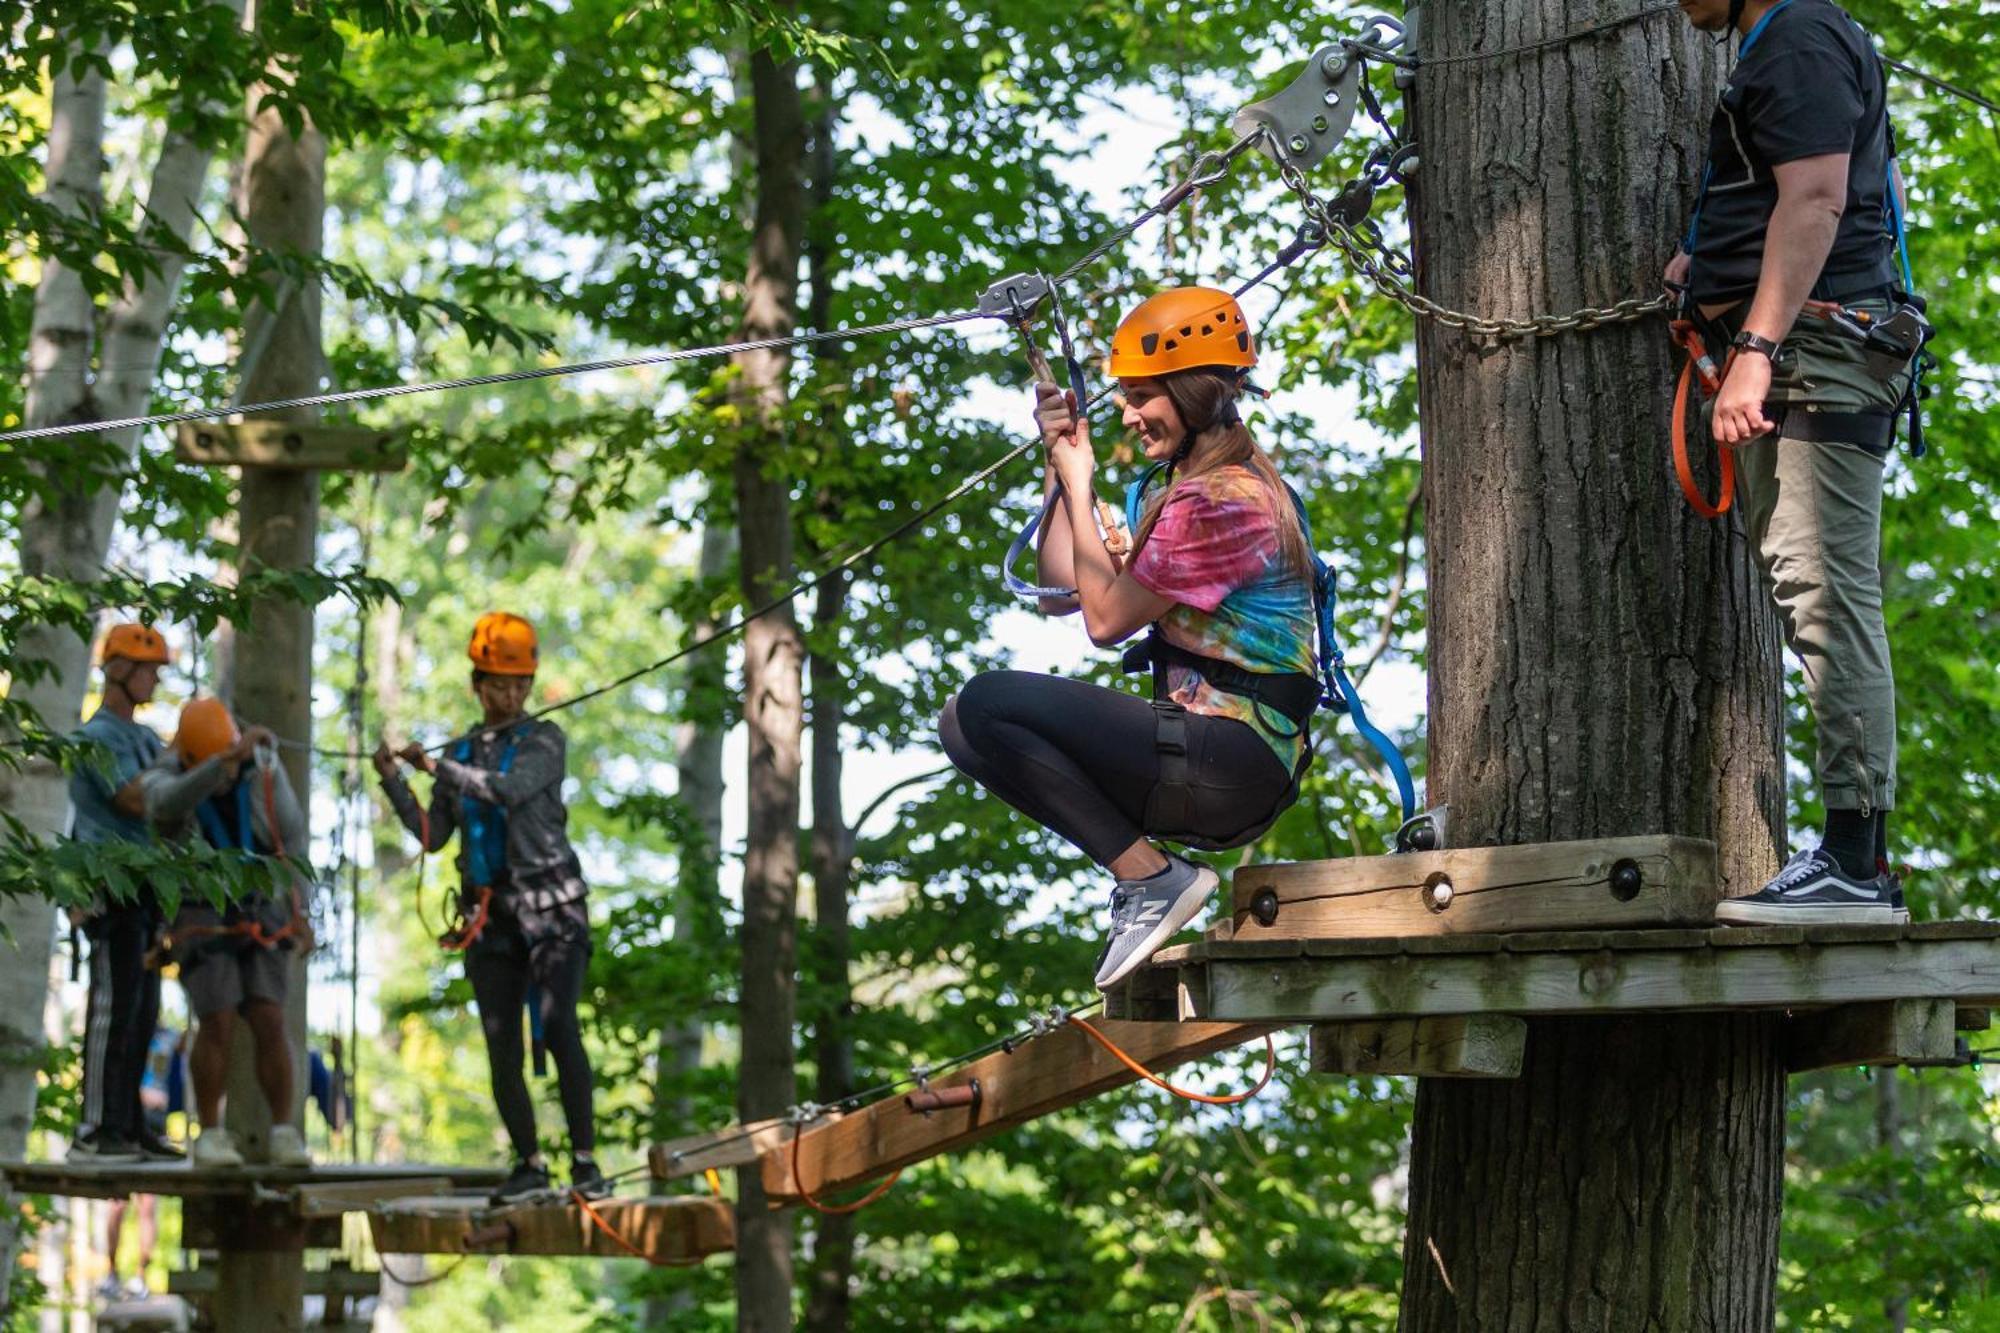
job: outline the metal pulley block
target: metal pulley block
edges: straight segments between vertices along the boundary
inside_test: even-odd
[[[1002,319],[1017,325],[1024,325],[1032,319],[1040,303],[1052,295],[1052,284],[1046,275],[1039,273],[1017,273],[998,280],[980,295],[975,308],[980,315]]]
[[[1262,147],[1280,165],[1309,171],[1331,154],[1350,127],[1360,101],[1360,86],[1366,54],[1392,51],[1403,44],[1403,25],[1390,17],[1371,17],[1361,37],[1332,43],[1315,52],[1300,75],[1284,89],[1270,97],[1243,107],[1232,120],[1232,130],[1240,136],[1263,130]]]
[[[1393,849],[1398,853],[1416,851],[1438,851],[1446,849],[1446,832],[1449,807],[1447,804],[1431,808],[1409,819],[1396,832]],[[1444,902],[1448,903],[1450,891],[1447,880]]]

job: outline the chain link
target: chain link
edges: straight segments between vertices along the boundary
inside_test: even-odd
[[[1378,161],[1380,149],[1371,155],[1363,175],[1348,184],[1333,204],[1315,195],[1303,173],[1287,163],[1279,167],[1282,181],[1299,199],[1304,210],[1353,267],[1385,295],[1417,316],[1480,337],[1503,341],[1581,331],[1638,320],[1668,311],[1670,303],[1665,295],[1627,299],[1606,307],[1584,307],[1562,315],[1540,314],[1522,318],[1493,318],[1447,307],[1415,291],[1410,258],[1386,242],[1378,226],[1366,214],[1376,188],[1396,176],[1392,158]]]

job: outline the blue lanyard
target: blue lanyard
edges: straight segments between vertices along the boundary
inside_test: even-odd
[[[468,888],[490,887],[507,868],[506,842],[507,832],[505,811],[499,806],[468,795],[462,797],[462,821]],[[495,771],[503,776],[510,771],[519,742],[518,732],[509,732]],[[469,763],[473,754],[469,737],[455,747],[453,758],[461,763]]]
[[[209,843],[220,850],[235,850],[252,851],[253,836],[250,782],[246,776],[239,778],[234,788],[238,833],[232,838],[220,804],[230,793],[217,793],[201,803],[197,810],[198,821]]]
[[[1773,8],[1764,14],[1745,36],[1739,46],[1737,56],[1739,62],[1747,57],[1767,26],[1775,16],[1790,4],[1793,0],[1781,0]]]

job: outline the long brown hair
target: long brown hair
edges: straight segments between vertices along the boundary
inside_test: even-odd
[[[1186,482],[1221,467],[1235,465],[1249,469],[1263,485],[1264,501],[1277,532],[1281,559],[1286,567],[1302,574],[1311,566],[1301,525],[1296,521],[1290,495],[1272,460],[1256,443],[1236,408],[1242,392],[1242,380],[1233,374],[1193,368],[1158,377],[1161,387],[1195,440],[1175,471],[1173,482],[1148,496],[1133,543],[1134,555],[1149,538],[1168,497]]]

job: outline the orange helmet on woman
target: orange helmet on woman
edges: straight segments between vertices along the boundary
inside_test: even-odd
[[[105,663],[121,658],[135,662],[166,665],[170,659],[168,647],[164,636],[151,626],[135,622],[124,622],[112,626],[103,640],[99,655],[100,661]]]
[[[484,673],[507,676],[533,676],[538,667],[538,640],[532,625],[521,617],[503,611],[492,611],[482,615],[475,624],[468,647],[468,654],[476,669]]]
[[[236,723],[228,708],[217,698],[205,697],[192,700],[183,707],[179,719],[174,745],[186,766],[195,766],[233,747],[241,739]]]
[[[1202,367],[1221,367],[1248,370],[1257,364],[1248,324],[1236,299],[1225,291],[1201,287],[1183,287],[1160,292],[1140,304],[1122,320],[1113,337],[1106,373],[1115,378],[1148,378]]]

